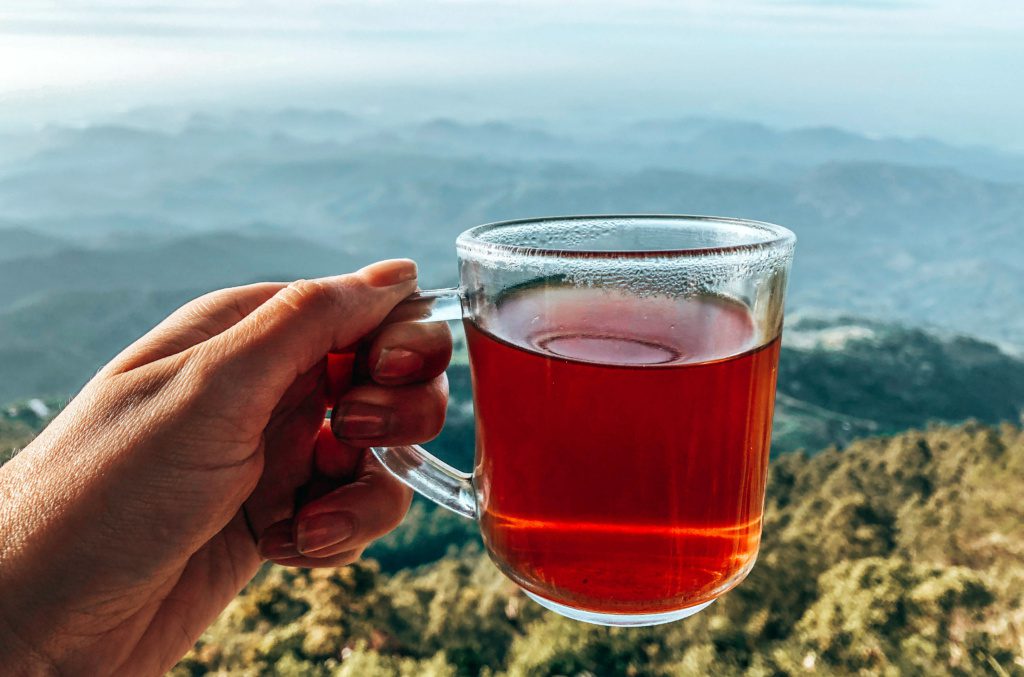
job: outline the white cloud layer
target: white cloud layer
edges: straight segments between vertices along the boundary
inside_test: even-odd
[[[652,25],[685,29],[698,25],[725,28],[754,28],[769,24],[794,32],[808,27],[841,29],[845,32],[891,30],[909,35],[968,35],[978,30],[1019,37],[1024,27],[1024,5],[997,0],[793,0],[558,0],[307,0],[236,0],[135,2],[92,0],[8,0],[0,11],[0,31],[7,33],[116,33],[125,32],[240,33],[253,32],[314,34],[332,30],[401,31],[424,32],[535,28],[554,25],[575,26],[640,27]]]
[[[254,0],[168,0],[160,2],[85,0],[6,0],[0,8],[0,106],[36,115],[51,101],[53,110],[100,108],[186,100],[308,97],[331,103],[327,90],[354,96],[355,88],[376,88],[397,103],[405,90],[413,107],[424,91],[443,109],[445,102],[494,115],[514,106],[520,114],[550,110],[662,115],[679,111],[750,115],[793,124],[822,121],[887,132],[938,134],[959,139],[1024,145],[1024,96],[1018,75],[1024,64],[1024,4],[990,0],[705,0]]]

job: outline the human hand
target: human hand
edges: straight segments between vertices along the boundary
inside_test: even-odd
[[[289,284],[267,283],[218,291],[189,303],[119,355],[97,375],[37,439],[0,470],[0,656],[7,672],[159,674],[171,667],[254,574],[264,558],[286,565],[337,567],[354,561],[371,541],[395,527],[406,512],[412,495],[364,450],[369,446],[405,444],[431,439],[442,426],[448,388],[443,372],[451,353],[451,339],[445,324],[394,324],[375,330],[393,307],[416,289],[416,268],[409,260],[376,263],[354,274]],[[331,426],[323,421],[329,404],[334,410]]]

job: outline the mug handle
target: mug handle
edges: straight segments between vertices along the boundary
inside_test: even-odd
[[[392,475],[428,499],[463,516],[474,520],[478,518],[476,495],[472,480],[472,474],[463,472],[443,462],[418,445],[391,447],[371,447],[371,452]],[[461,320],[463,316],[463,295],[460,287],[416,292],[400,303],[385,320],[384,324],[396,322],[432,322]]]

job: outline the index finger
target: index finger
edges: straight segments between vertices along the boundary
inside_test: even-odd
[[[291,283],[232,327],[197,347],[185,378],[199,387],[200,403],[218,407],[228,402],[241,409],[253,412],[253,429],[262,429],[261,417],[271,410],[289,384],[332,351],[345,350],[373,331],[393,307],[416,289],[416,266],[411,260],[390,260],[368,266],[353,274]]]
[[[226,330],[240,321],[286,286],[285,282],[265,282],[217,290],[203,295],[183,305],[113,359],[105,369],[113,373],[122,373],[181,352]]]

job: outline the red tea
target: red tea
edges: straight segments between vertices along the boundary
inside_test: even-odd
[[[779,347],[778,338],[760,339],[746,306],[716,296],[676,302],[662,297],[640,298],[602,290],[543,288],[505,296],[483,327],[466,322],[477,419],[477,485],[485,543],[499,567],[526,590],[560,604],[601,613],[656,613],[676,610],[708,601],[736,584],[752,567],[759,543]]]

